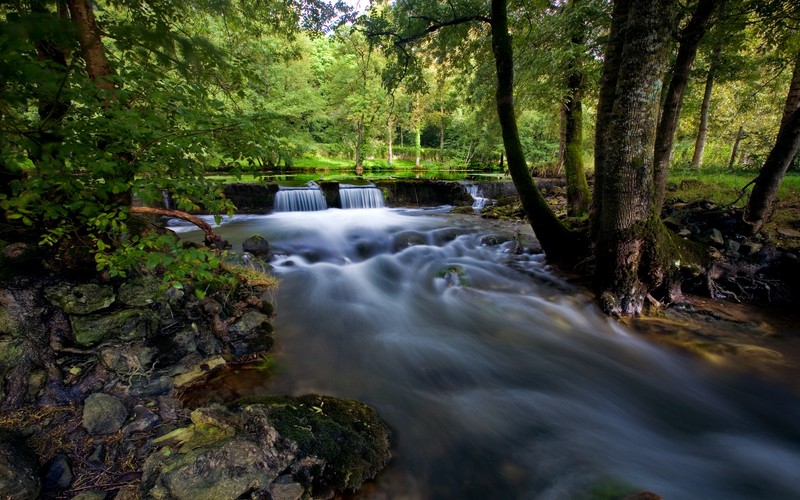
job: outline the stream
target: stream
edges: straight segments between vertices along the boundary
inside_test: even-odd
[[[602,315],[585,291],[567,283],[549,270],[539,252],[516,254],[515,229],[525,247],[538,247],[529,226],[447,214],[444,210],[331,209],[314,212],[290,212],[225,219],[217,231],[239,250],[244,239],[257,232],[273,245],[275,272],[281,280],[276,299],[274,371],[245,370],[208,384],[208,401],[274,393],[302,394],[311,392],[358,399],[375,407],[394,431],[393,459],[388,468],[357,498],[449,499],[520,498],[605,498],[648,489],[667,499],[800,499],[800,396],[773,383],[718,368],[642,338]],[[174,226],[183,237],[200,239],[199,233],[183,226]]]

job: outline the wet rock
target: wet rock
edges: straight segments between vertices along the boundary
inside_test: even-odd
[[[71,316],[70,319],[76,343],[85,346],[90,346],[102,340],[116,338],[126,340],[139,339],[158,329],[159,319],[155,313],[149,310],[135,309],[126,309],[106,314],[96,314],[88,316]]]
[[[103,344],[99,354],[100,363],[107,369],[117,374],[125,377],[136,374],[142,374],[151,367],[157,354],[156,350],[147,346],[126,344],[122,345],[107,344]]]
[[[269,321],[269,316],[257,311],[249,311],[242,315],[228,330],[230,337],[232,354],[237,357],[246,356],[268,351],[272,346],[274,342],[274,338],[272,337],[273,329]]]
[[[46,289],[45,294],[46,298],[54,305],[60,308],[68,314],[77,314],[81,315],[93,313],[109,306],[116,300],[112,286],[104,286],[90,283],[71,286],[73,285],[63,284]]]
[[[216,369],[220,368],[226,364],[225,359],[220,356],[216,356],[205,360],[197,356],[190,356],[189,359],[182,361],[173,377],[173,383],[176,389],[189,385],[194,382],[202,379],[207,376]]]
[[[684,237],[688,237],[692,235],[692,231],[686,228],[681,228],[677,233],[679,236]]]
[[[721,247],[724,245],[725,241],[721,231],[715,228],[708,231],[705,236],[706,236],[707,241],[711,244]]]
[[[161,288],[161,282],[152,276],[142,276],[131,279],[122,284],[117,295],[118,300],[125,305],[131,307],[143,307],[160,301],[167,296]]]
[[[679,229],[683,227],[683,223],[681,219],[676,216],[669,216],[663,219],[664,224],[669,228],[674,230]]]
[[[747,256],[750,255],[754,255],[758,253],[762,249],[763,245],[759,243],[747,241],[740,245],[739,252],[743,255]]]
[[[143,432],[150,430],[160,423],[160,418],[154,412],[142,405],[137,405],[133,410],[133,421],[125,426],[122,430],[123,435],[127,436],[134,433]]]
[[[186,499],[236,498],[246,493],[252,498],[296,499],[311,494],[316,497],[328,497],[335,491],[357,488],[384,467],[389,457],[387,428],[371,408],[354,401],[311,395],[298,398],[286,396],[260,399],[258,403],[242,402],[228,409],[218,406],[198,409],[192,413],[190,426],[175,430],[153,441],[160,448],[153,451],[144,464],[141,491],[142,497]]]
[[[21,437],[0,429],[0,498],[7,498],[25,500],[38,498],[41,487],[40,479],[37,472],[38,468],[35,457],[24,445]]]
[[[168,393],[174,388],[173,379],[168,375],[149,376],[143,375],[131,377],[129,380],[122,388],[128,395],[139,397],[148,397],[164,395]]]
[[[74,478],[73,472],[67,456],[63,454],[58,454],[47,462],[43,468],[43,489],[49,491],[55,490],[60,491],[66,490],[71,484]]]
[[[736,241],[731,239],[727,239],[724,246],[726,251],[729,252],[734,253],[738,253],[740,248],[740,243]]]
[[[415,245],[425,245],[427,242],[423,234],[413,231],[405,231],[395,235],[392,244],[392,250],[396,252]]]
[[[243,251],[247,252],[256,256],[261,256],[268,259],[270,252],[270,246],[268,241],[262,236],[257,234],[249,237],[243,241],[242,246]]]
[[[496,246],[501,244],[512,240],[511,236],[503,235],[484,235],[480,241],[481,245],[488,246]]]
[[[86,400],[85,399],[82,420],[82,426],[91,434],[109,434],[119,431],[127,418],[127,411],[120,400],[112,396],[103,393],[91,394]]]

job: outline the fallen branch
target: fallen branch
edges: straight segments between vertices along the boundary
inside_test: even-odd
[[[171,209],[138,206],[130,208],[131,213],[157,215],[178,218],[194,224],[205,233],[204,241],[207,247],[225,248],[230,245],[218,235],[209,224],[198,217],[182,211]]]

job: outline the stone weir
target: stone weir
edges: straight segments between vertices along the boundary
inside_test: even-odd
[[[382,191],[385,207],[431,207],[443,205],[468,206],[473,203],[472,197],[467,193],[463,183],[455,181],[446,181],[422,179],[392,179],[375,181],[374,186]],[[239,213],[270,213],[275,207],[275,198],[280,189],[278,185],[273,183],[262,184],[256,183],[231,183],[224,188],[224,195],[233,202]],[[347,203],[342,200],[341,190],[344,185],[334,181],[319,181],[319,187],[329,208],[347,208]],[[481,182],[481,191],[486,198],[497,199],[517,194],[513,184],[508,182]]]

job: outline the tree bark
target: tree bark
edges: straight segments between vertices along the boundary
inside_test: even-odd
[[[508,169],[532,227],[549,260],[555,262],[574,258],[581,249],[576,243],[576,236],[567,229],[557,218],[535,184],[528,168],[520,141],[513,100],[513,54],[511,37],[508,31],[507,0],[491,0],[492,23],[492,44],[496,69],[496,105],[507,161]]]
[[[674,138],[691,69],[695,59],[701,41],[706,32],[709,21],[713,13],[724,0],[700,0],[687,26],[681,31],[680,44],[662,108],[659,124],[656,135],[654,164],[655,202],[655,211],[660,212],[665,196],[667,176],[673,152]]]
[[[740,143],[743,137],[744,133],[743,124],[740,124],[739,128],[735,137],[734,144],[733,144],[729,162],[728,165],[728,169],[730,170],[734,168],[735,163]]]
[[[68,0],[69,11],[77,30],[79,43],[84,60],[87,73],[93,82],[102,90],[109,91],[110,95],[105,97],[106,101],[113,97],[114,85],[110,78],[112,74],[110,65],[105,53],[105,49],[101,36],[101,32],[96,22],[90,0]]]
[[[204,232],[204,240],[207,246],[216,246],[219,248],[226,248],[226,244],[219,235],[215,233],[210,225],[198,217],[182,211],[171,209],[166,209],[151,207],[140,206],[130,207],[131,213],[163,216],[179,218],[195,225]]]
[[[615,0],[613,5],[612,20],[609,36],[609,40],[604,51],[604,63],[602,67],[597,109],[595,141],[595,181],[592,202],[590,209],[591,231],[592,240],[596,240],[600,229],[600,215],[603,209],[603,202],[602,195],[605,183],[607,140],[612,120],[612,114],[623,51],[627,28],[627,15],[632,0]]]
[[[445,136],[445,129],[444,110],[442,106],[440,106],[440,113],[439,136],[439,162],[442,163],[444,162]]]
[[[773,148],[765,161],[755,182],[744,216],[744,221],[750,233],[754,234],[761,230],[771,214],[778,189],[789,167],[800,149],[800,52],[796,57],[794,70],[784,109],[780,128]]]
[[[355,166],[357,170],[363,167],[363,162],[362,155],[364,136],[365,122],[364,124],[365,118],[363,112],[359,117],[357,124],[357,138],[355,150]]]
[[[666,235],[659,217],[654,211],[653,186],[653,171],[655,136],[658,121],[660,89],[667,58],[668,40],[676,6],[676,1],[642,0],[630,3],[625,9],[615,9],[614,14],[624,17],[613,22],[624,22],[625,30],[621,58],[613,62],[619,62],[610,122],[604,124],[602,203],[596,246],[596,284],[605,312],[616,315],[640,314],[648,292],[660,284],[664,277],[663,263],[656,257]]]
[[[587,212],[589,203],[589,189],[585,174],[583,160],[583,124],[582,97],[584,85],[584,79],[579,59],[575,57],[569,62],[567,73],[567,83],[568,93],[563,107],[565,120],[564,141],[564,163],[566,178],[568,216],[581,216]],[[581,19],[580,27],[576,28],[571,38],[573,50],[577,50],[584,45],[583,23]],[[568,5],[568,9],[574,9],[579,0],[572,0]]]
[[[394,120],[390,117],[387,123],[387,136],[388,152],[388,156],[387,160],[388,166],[392,166],[394,159],[393,149],[394,133]]]
[[[416,124],[415,129],[415,166],[418,167],[421,165],[421,128],[420,124]]]
[[[713,53],[710,67],[707,75],[703,99],[701,107],[701,112],[694,152],[691,163],[691,167],[697,169],[702,165],[705,146],[707,139],[709,114],[710,110],[710,103],[713,89],[713,85],[721,49],[718,46]]]

